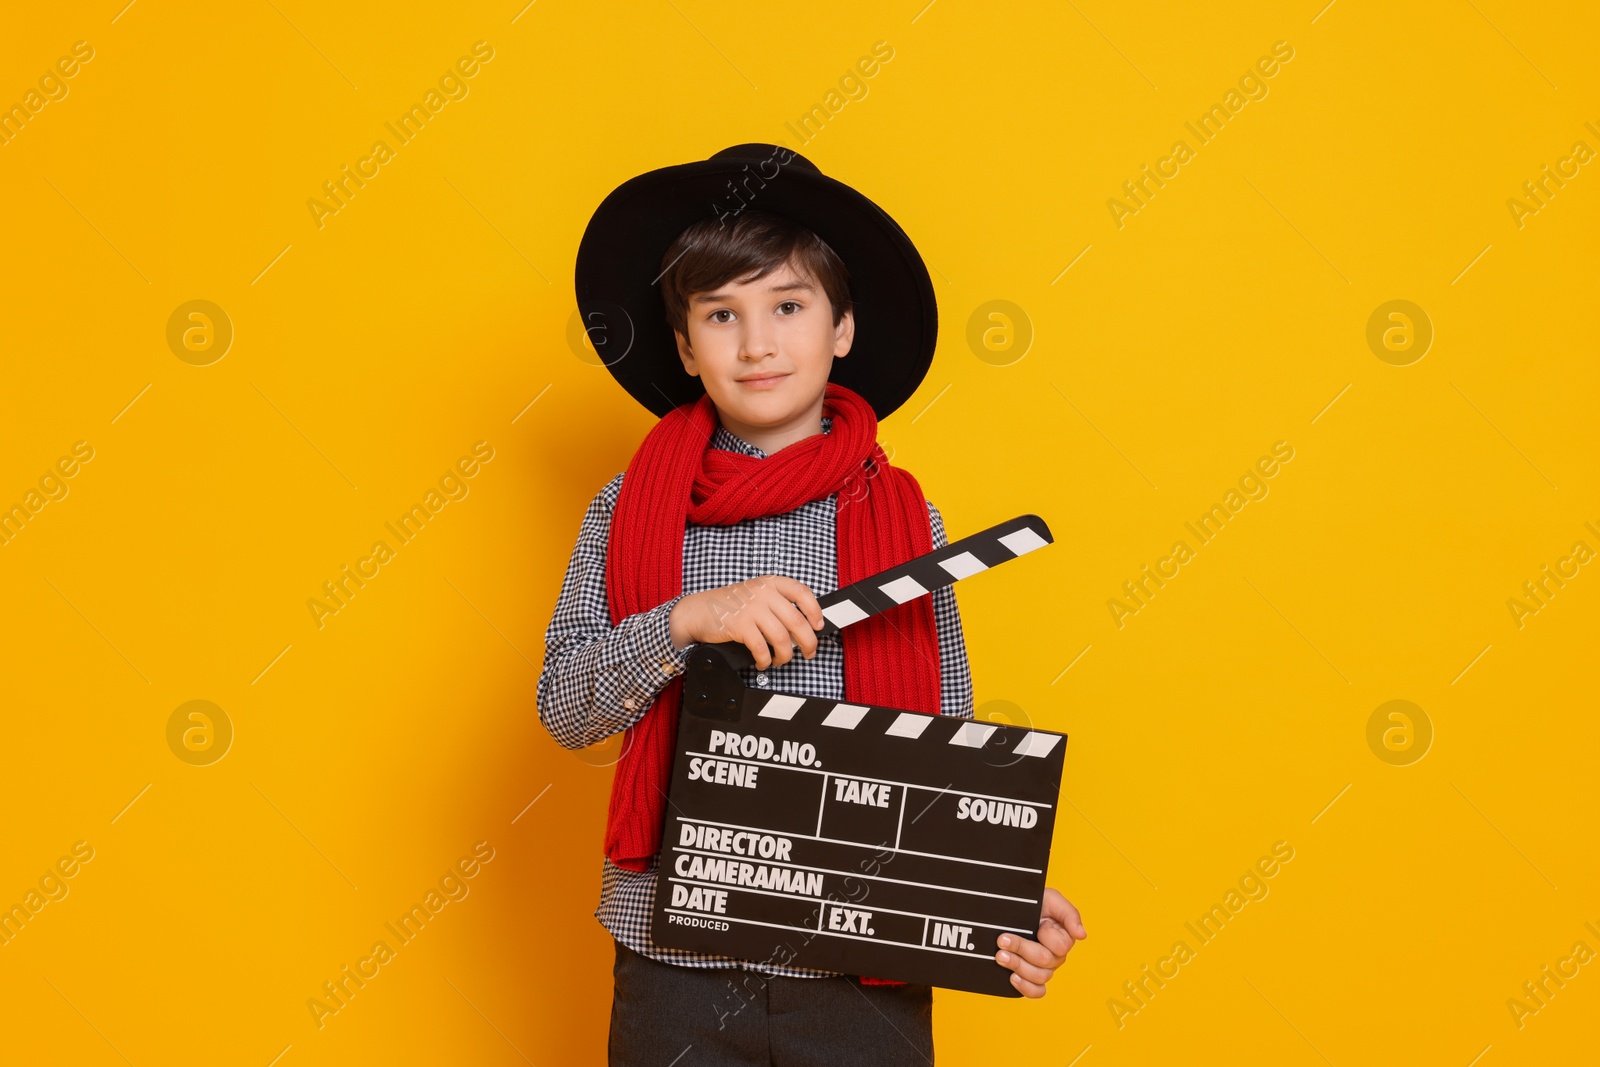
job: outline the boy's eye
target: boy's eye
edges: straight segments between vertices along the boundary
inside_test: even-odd
[[[797,314],[804,308],[798,301],[783,301],[778,306],[779,311],[784,313],[787,318]],[[732,318],[722,318],[718,316],[733,316],[731,309],[721,308],[707,314],[708,321],[720,324],[726,324]],[[783,309],[792,309],[787,311]]]

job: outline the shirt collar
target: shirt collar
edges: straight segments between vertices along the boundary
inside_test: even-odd
[[[732,451],[759,458],[767,458],[766,452],[736,436],[719,423],[712,435],[710,446],[717,449]],[[831,433],[832,417],[825,415],[821,417],[822,433]]]

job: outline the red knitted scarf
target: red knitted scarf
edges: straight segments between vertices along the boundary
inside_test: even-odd
[[[670,411],[646,436],[627,468],[611,521],[607,561],[607,591],[612,623],[656,607],[681,593],[686,520],[699,525],[724,525],[784,513],[837,492],[836,537],[838,577],[840,588],[933,549],[929,517],[921,488],[911,473],[891,466],[876,440],[877,419],[862,396],[833,382],[826,386],[823,411],[833,419],[829,433],[811,435],[763,458],[707,447],[718,420],[709,395]],[[922,596],[844,629],[845,700],[937,714],[940,708],[939,650],[931,597]],[[645,714],[628,731],[612,785],[605,840],[605,854],[619,867],[642,872],[660,848],[683,682],[680,675],[662,690]]]

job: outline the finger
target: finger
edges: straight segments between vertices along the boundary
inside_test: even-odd
[[[772,652],[766,639],[752,615],[747,614],[738,620],[738,625],[730,628],[733,632],[732,640],[744,645],[750,652],[755,666],[758,670],[765,670],[772,665]]]
[[[1052,912],[1050,917],[1067,927],[1067,932],[1081,941],[1090,935],[1090,931],[1083,930],[1083,918],[1067,899],[1062,899],[1060,907]]]
[[[1036,935],[1036,939],[1044,948],[1063,959],[1075,943],[1069,931],[1051,919],[1045,919]]]
[[[1052,970],[1060,965],[1064,960],[1066,954],[1055,951],[1038,941],[1006,934],[1005,941],[1013,942],[1008,945],[1002,942],[1002,951],[1007,950],[1033,965]]]
[[[799,646],[802,655],[809,659],[814,653],[818,644],[816,633],[797,606],[785,599],[774,606],[774,611],[786,627],[792,639],[792,643]]]
[[[745,635],[738,638],[739,642],[743,644],[751,653],[755,667],[759,670],[767,670],[771,665],[771,651],[766,641],[758,632],[752,635]]]
[[[1032,999],[1041,999],[1047,994],[1047,986],[1029,982],[1013,974],[1011,983],[1022,992],[1025,997]]]
[[[1054,972],[1054,968],[1036,966],[1012,952],[1000,951],[996,956],[996,960],[1000,965],[1009,969],[1022,978],[1030,982],[1042,985],[1050,980]]]
[[[772,649],[771,664],[775,666],[785,664],[793,657],[793,649],[788,630],[767,605],[762,605],[755,615],[755,623]]]
[[[1083,939],[1088,935],[1081,921],[1081,916],[1077,908],[1057,891],[1048,888],[1045,898],[1044,917],[1052,919],[1061,924],[1075,939]]]
[[[818,600],[809,587],[795,579],[782,578],[778,585],[778,590],[797,606],[813,630],[820,629],[824,623],[824,617]]]

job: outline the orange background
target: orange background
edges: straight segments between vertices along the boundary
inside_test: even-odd
[[[593,918],[612,751],[564,752],[542,730],[533,704],[542,639],[585,504],[626,462],[653,419],[568,342],[574,250],[591,211],[623,179],[748,140],[782,141],[881,203],[911,234],[932,268],[944,326],[928,380],[880,434],[943,512],[953,539],[1026,511],[1048,519],[1055,546],[958,587],[980,709],[1071,734],[1051,879],[1082,907],[1090,933],[1038,1003],[939,992],[934,1016],[941,1062],[1192,1062],[1548,1064],[1591,1056],[1600,977],[1585,964],[1534,1013],[1507,1006],[1581,942],[1600,952],[1593,773],[1598,577],[1590,561],[1530,615],[1507,606],[1581,542],[1600,550],[1593,320],[1600,177],[1576,162],[1535,213],[1507,205],[1582,143],[1600,150],[1595,14],[1587,5],[1258,3],[1220,8],[850,3],[785,9],[679,0],[657,5],[212,5],[114,1],[11,11],[0,44],[0,104],[21,103],[78,40],[94,51],[0,147],[8,253],[1,262],[0,506],[40,502],[0,551],[5,657],[0,904],[22,903],[77,841],[94,851],[0,950],[0,1060],[22,1063],[601,1063],[609,1005],[611,942]],[[425,930],[320,1028],[306,1005],[482,841],[493,852]],[[1109,604],[1281,440],[1294,458],[1121,627]],[[493,455],[321,628],[307,606],[481,440]],[[480,40],[494,53],[335,215],[307,207]],[[1136,1013],[1125,990],[1281,840],[1294,857]],[[215,304],[234,331],[223,357],[168,343],[168,320],[192,299]],[[1369,347],[1368,319],[1390,300],[1410,300],[1434,331],[1429,349]],[[1282,41],[1293,52],[1205,145],[1187,131]],[[220,760],[186,763],[177,708],[201,699],[233,734]],[[1132,213],[1108,205],[1182,138],[1193,155]],[[894,51],[873,77],[827,96],[879,40]],[[1417,708],[1400,735],[1367,724],[1392,699]],[[94,455],[57,483],[47,473],[82,440]],[[838,109],[802,143],[791,127],[829,102]]]

